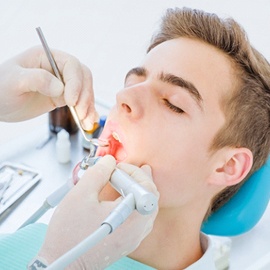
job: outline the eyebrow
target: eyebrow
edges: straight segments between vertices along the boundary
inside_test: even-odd
[[[202,108],[202,104],[203,100],[202,97],[197,89],[194,85],[194,84],[178,76],[168,73],[161,72],[158,76],[158,79],[162,81],[163,82],[183,88],[189,92],[192,97],[196,102],[200,108],[201,110]],[[141,77],[146,77],[148,73],[147,70],[143,67],[135,67],[130,70],[127,74],[125,78],[125,82],[127,80],[129,76],[134,75]]]
[[[135,75],[141,77],[146,77],[147,75],[147,70],[145,68],[141,67],[137,67],[133,68],[126,74],[125,81],[132,75]]]

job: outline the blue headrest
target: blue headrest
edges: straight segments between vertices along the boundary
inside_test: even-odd
[[[236,194],[222,207],[216,212],[212,214],[204,224],[203,224],[201,229],[204,233],[209,234],[223,236],[234,236],[245,233],[253,228],[258,222],[264,213],[270,198],[270,156],[264,166],[263,166],[257,171],[247,180]]]

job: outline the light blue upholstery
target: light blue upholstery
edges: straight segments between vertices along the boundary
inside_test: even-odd
[[[26,270],[27,263],[36,256],[44,240],[47,228],[47,225],[39,223],[35,223],[27,226],[13,233],[9,234],[1,235],[0,240],[0,270]]]
[[[202,225],[202,231],[207,234],[223,236],[234,236],[245,233],[253,228],[261,218],[265,211],[269,202],[270,196],[270,156],[265,165],[261,167],[258,171],[254,173],[228,203],[226,204],[215,213],[211,215],[207,221]]]

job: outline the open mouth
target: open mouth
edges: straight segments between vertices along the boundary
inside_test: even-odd
[[[97,149],[96,156],[113,155],[117,162],[121,162],[125,159],[127,155],[122,142],[120,133],[117,130],[116,132],[116,128],[115,124],[109,122],[105,127],[102,133],[99,138],[102,141],[108,141],[108,146],[104,147],[100,147]]]

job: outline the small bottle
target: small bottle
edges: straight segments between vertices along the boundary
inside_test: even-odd
[[[49,127],[50,131],[54,133],[58,133],[61,129],[65,129],[69,134],[75,134],[78,130],[78,128],[68,107],[69,106],[65,106],[63,107],[57,108],[50,112],[49,113]]]
[[[57,159],[59,163],[67,163],[70,161],[70,157],[71,145],[69,138],[69,133],[64,129],[63,129],[57,133],[56,147],[56,151]]]

